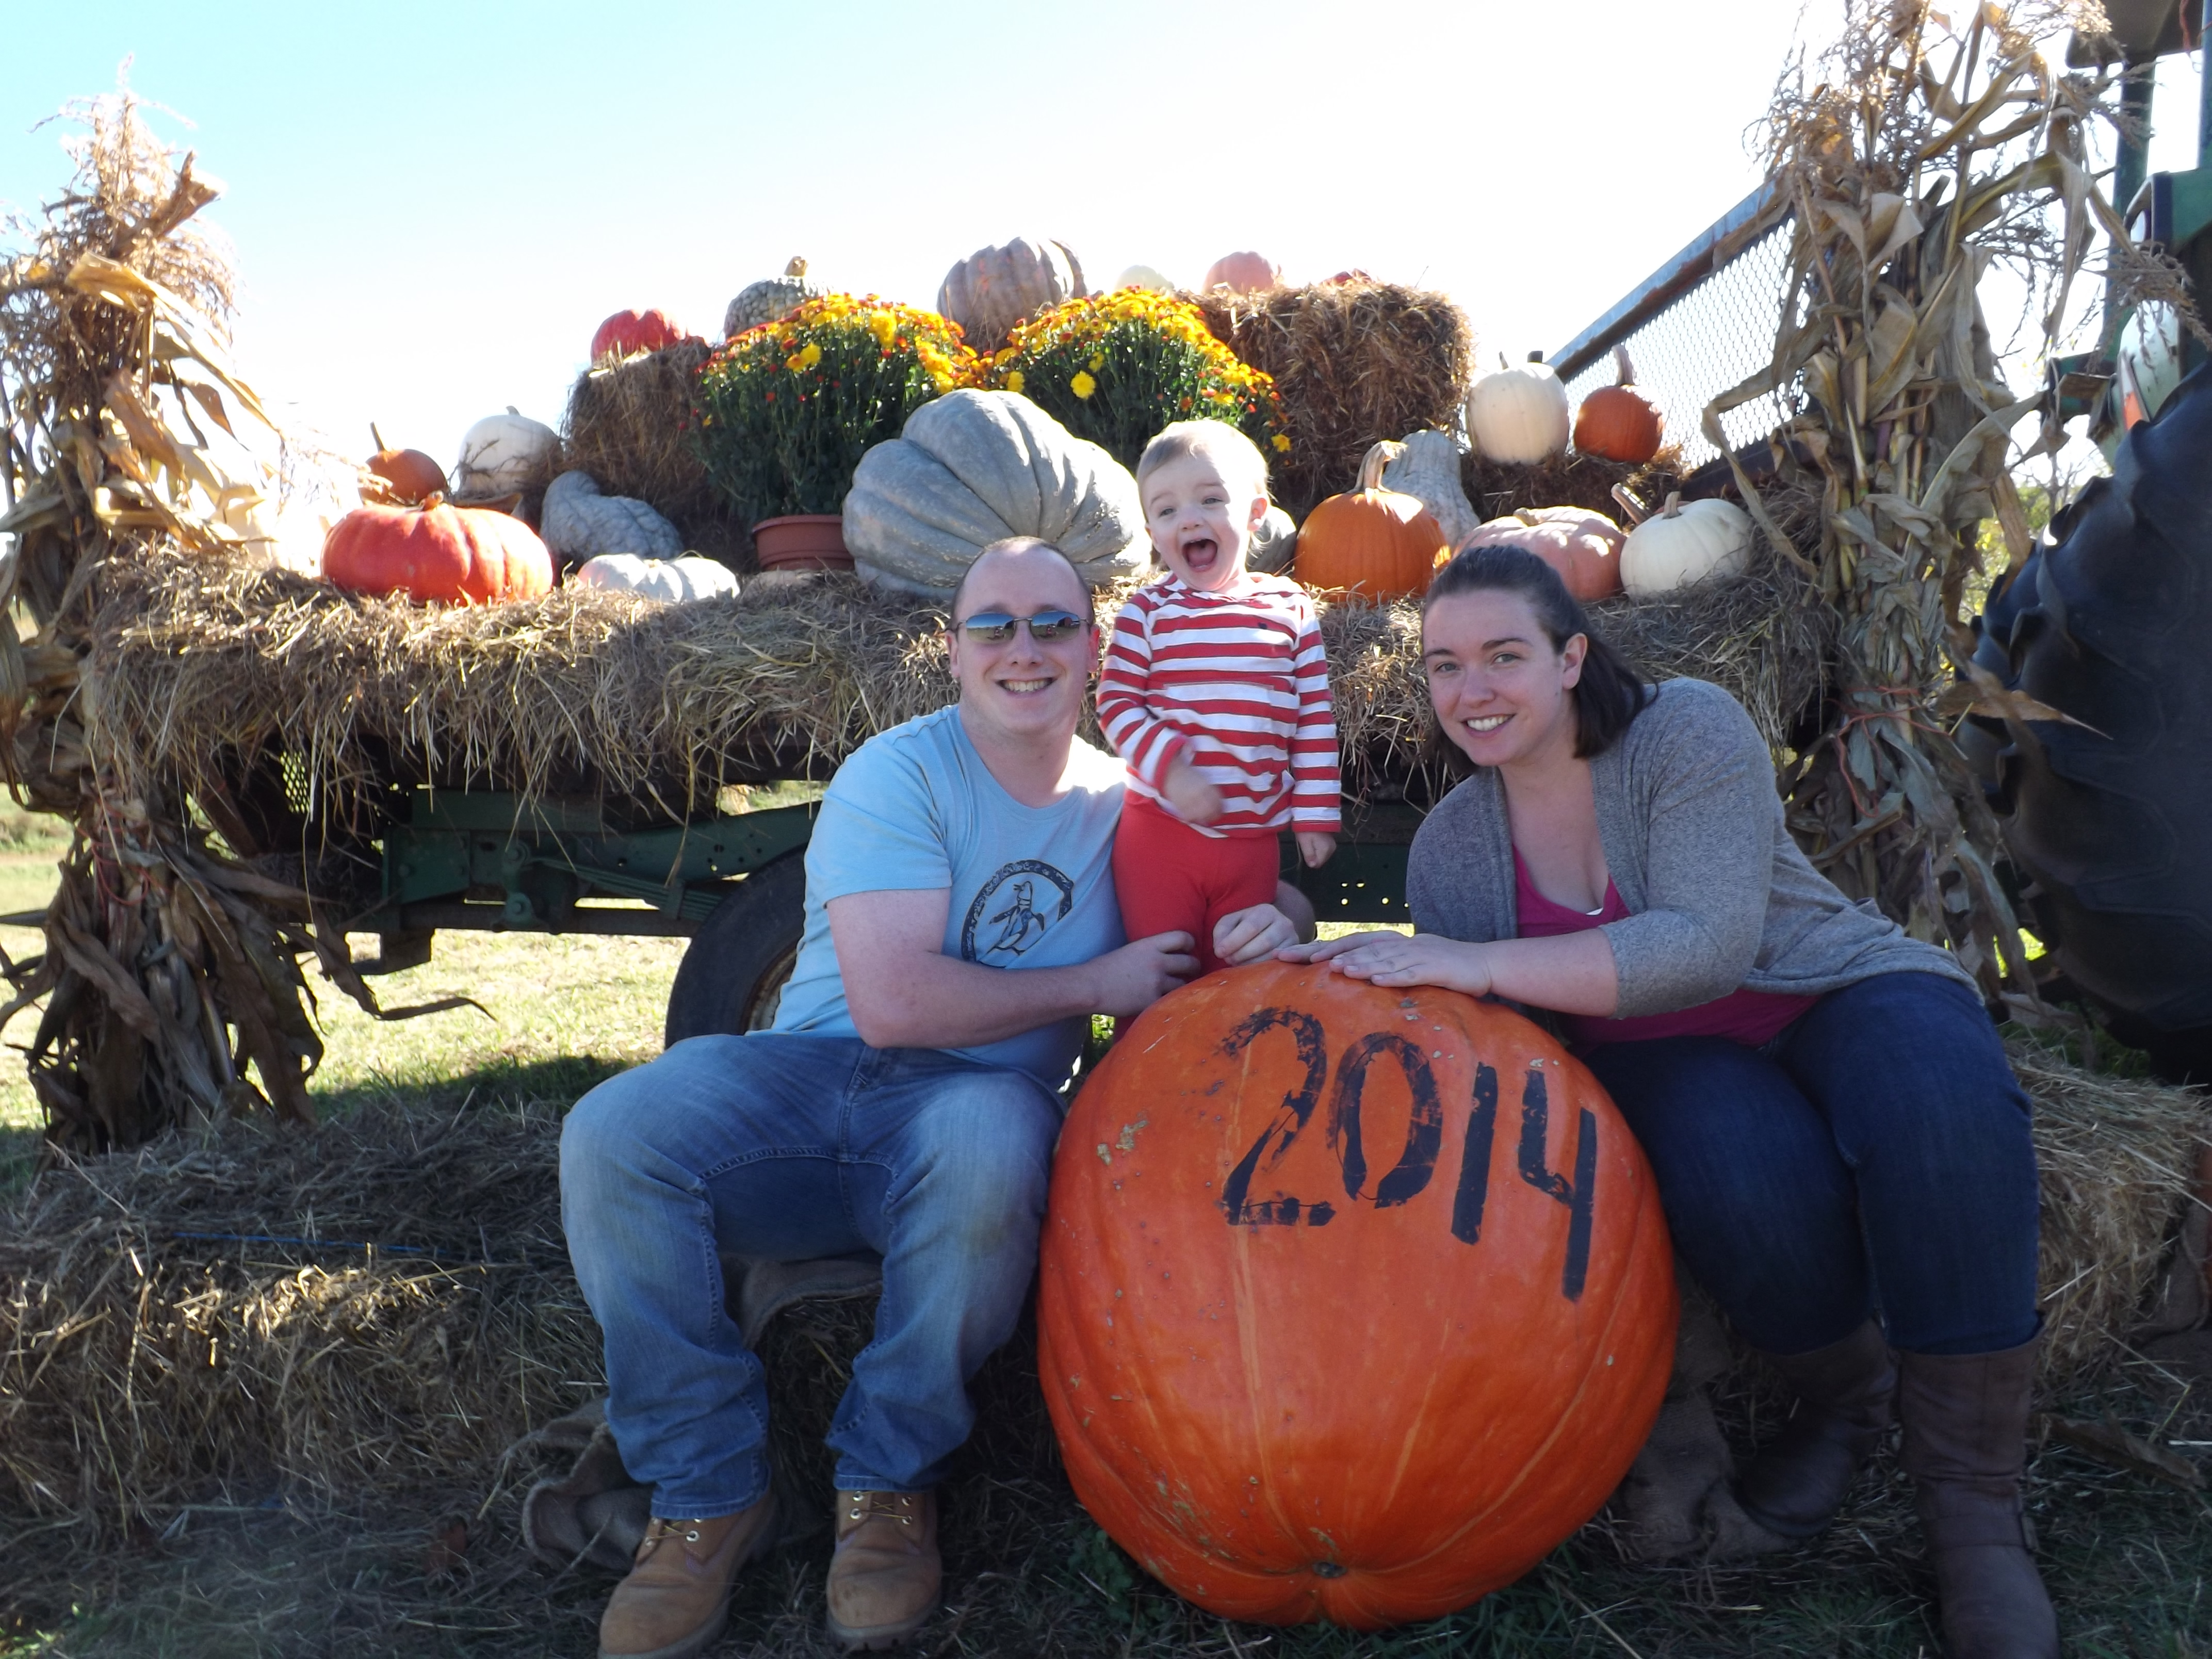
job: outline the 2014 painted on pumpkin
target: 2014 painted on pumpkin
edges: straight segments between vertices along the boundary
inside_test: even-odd
[[[1443,1105],[1435,1072],[1419,1046],[1395,1032],[1364,1034],[1339,1059],[1327,1122],[1328,1144],[1339,1160],[1347,1199],[1369,1200],[1377,1210],[1406,1203],[1427,1188],[1435,1171],[1443,1140]],[[1242,1020],[1220,1046],[1223,1056],[1233,1058],[1272,1030],[1291,1031],[1304,1076],[1224,1182],[1220,1204],[1231,1225],[1327,1225],[1338,1213],[1332,1203],[1281,1194],[1255,1200],[1248,1194],[1255,1175],[1276,1168],[1311,1118],[1329,1072],[1322,1023],[1310,1012],[1269,1006]],[[1521,1179],[1568,1207],[1569,1234],[1560,1292],[1570,1300],[1580,1298],[1587,1275],[1598,1154],[1598,1125],[1591,1111],[1579,1109],[1575,1170],[1571,1180],[1547,1166],[1548,1093],[1540,1064],[1528,1066],[1523,1079],[1517,1167]],[[1462,1243],[1478,1244],[1489,1190],[1499,1089],[1496,1067],[1477,1063],[1449,1230]],[[1361,1113],[1368,1073],[1376,1060],[1386,1055],[1401,1072],[1411,1097],[1407,1139],[1397,1160],[1368,1195]]]

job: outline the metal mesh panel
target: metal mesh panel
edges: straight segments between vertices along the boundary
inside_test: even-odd
[[[1713,397],[1765,366],[1772,358],[1789,263],[1790,220],[1785,219],[1728,264],[1682,294],[1626,337],[1638,386],[1662,406],[1668,438],[1680,444],[1685,470],[1714,460],[1720,453],[1705,436],[1701,424],[1704,409]],[[1722,416],[1722,428],[1732,448],[1759,441],[1796,412],[1802,402],[1791,390],[1756,399]],[[1569,397],[1577,403],[1591,391],[1613,382],[1617,374],[1609,352],[1569,381]]]

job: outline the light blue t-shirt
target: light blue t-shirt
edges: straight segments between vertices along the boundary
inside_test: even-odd
[[[1050,806],[1030,807],[1013,799],[990,774],[951,706],[872,737],[842,764],[827,789],[805,856],[806,886],[803,939],[774,1025],[775,1030],[855,1036],[826,916],[830,900],[870,890],[950,889],[944,952],[947,957],[1009,970],[1079,964],[1125,943],[1112,880],[1110,856],[1125,785],[1122,763],[1079,739],[1074,740],[1069,793]],[[1018,1069],[1050,1091],[1064,1083],[1081,1050],[1088,1022],[1078,1016],[987,1045],[948,1050],[983,1063]]]

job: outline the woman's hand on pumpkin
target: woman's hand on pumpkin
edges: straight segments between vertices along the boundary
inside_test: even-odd
[[[1492,981],[1484,947],[1431,934],[1407,935],[1393,932],[1376,932],[1348,936],[1316,945],[1296,946],[1277,952],[1283,960],[1328,962],[1332,971],[1383,987],[1434,985],[1477,996],[1489,994]]]
[[[1218,790],[1186,758],[1178,757],[1170,766],[1162,783],[1162,793],[1170,805],[1187,823],[1205,824],[1212,823],[1221,816],[1224,805]]]
[[[1133,1016],[1194,975],[1199,966],[1191,935],[1179,930],[1140,939],[1095,959],[1091,965],[1097,975],[1093,1012],[1119,1018]]]
[[[1297,939],[1297,924],[1271,902],[1227,914],[1218,921],[1213,931],[1213,954],[1232,966],[1266,959]]]

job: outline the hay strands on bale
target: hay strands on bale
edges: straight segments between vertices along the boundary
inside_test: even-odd
[[[1288,453],[1271,458],[1272,492],[1278,501],[1300,520],[1322,498],[1356,487],[1361,460],[1375,441],[1428,428],[1454,429],[1471,374],[1474,340],[1465,316],[1446,295],[1355,276],[1310,286],[1247,295],[1218,289],[1186,295],[1203,310],[1209,328],[1245,362],[1272,375],[1281,404]]]
[[[134,766],[132,748],[109,742],[99,720],[106,691],[91,659],[95,617],[112,581],[161,550],[187,563],[243,564],[275,477],[252,443],[279,440],[260,401],[229,362],[226,340],[233,277],[220,248],[190,222],[217,191],[161,146],[126,91],[75,109],[85,124],[75,186],[37,221],[9,224],[24,246],[0,276],[0,463],[14,548],[0,562],[0,607],[20,599],[37,624],[30,641],[0,625],[0,768],[20,799],[70,819],[76,832],[36,958],[0,963],[15,994],[7,1013],[46,1000],[29,1053],[31,1079],[56,1142],[84,1150],[135,1144],[166,1127],[262,1105],[298,1120],[310,1115],[303,1080],[321,1054],[298,960],[309,956],[372,1012],[376,1005],[306,894],[254,875],[190,826],[174,781]]]
[[[1826,873],[1855,897],[1871,897],[1917,938],[1950,945],[1992,998],[2004,994],[2026,1018],[2042,1017],[2011,904],[1994,876],[1998,828],[1952,737],[1966,706],[1951,691],[1954,670],[1973,678],[1962,605],[1980,520],[1995,514],[2016,566],[2028,553],[2027,526],[2008,471],[2010,429],[2037,405],[1999,381],[1976,285],[1989,264],[2003,260],[2029,276],[2042,302],[2045,348],[2051,349],[2097,225],[2111,235],[2117,264],[2160,281],[2156,261],[2135,250],[2091,174],[2087,137],[2107,81],[2055,71],[2038,47],[2076,19],[2068,5],[1980,6],[1954,28],[1925,0],[1850,0],[1844,35],[1808,76],[1785,77],[1768,115],[1770,176],[1794,208],[1790,273],[1771,362],[1710,404],[1702,425],[1725,453],[1719,415],[1772,392],[1802,387],[1806,405],[1779,436],[1814,462],[1809,479],[1785,476],[1785,488],[1818,493],[1817,542],[1795,556],[1837,623],[1832,692],[1817,740],[1802,745],[1786,783],[1792,828]],[[1779,548],[1771,504],[1730,457],[1745,503]],[[2024,726],[2000,687],[1976,681],[1965,702]]]

